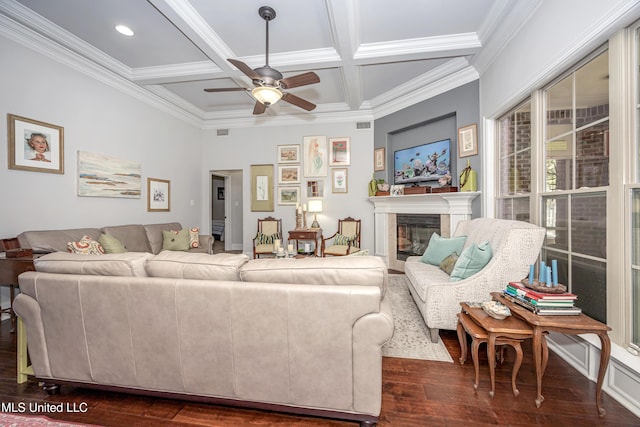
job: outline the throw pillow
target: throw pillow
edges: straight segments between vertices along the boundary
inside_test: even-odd
[[[102,233],[98,240],[98,241],[102,246],[106,254],[123,253],[128,252],[125,246],[117,238],[112,235],[107,233]]]
[[[348,255],[349,256],[369,256],[369,250],[367,249],[363,249],[365,250],[360,250],[356,252],[354,252]]]
[[[259,244],[273,244],[275,240],[277,240],[281,239],[281,236],[279,232],[269,235],[261,233],[263,232],[258,232],[258,234],[256,238],[256,243]]]
[[[488,241],[480,244],[473,244],[464,250],[461,254],[451,274],[451,281],[458,281],[469,277],[481,271],[488,263],[492,257],[492,249]]]
[[[452,272],[459,257],[457,253],[455,252],[448,256],[439,264],[439,268],[445,272],[450,276]]]
[[[200,246],[199,243],[199,227],[194,227],[189,229],[189,239],[190,237],[189,246],[191,248],[197,248]]]
[[[466,240],[466,236],[462,236],[451,238],[444,238],[434,232],[431,237],[428,245],[422,257],[421,261],[425,263],[437,266],[448,256],[453,253],[461,253],[461,252]]]
[[[104,249],[99,242],[95,240],[90,237],[85,235],[80,241],[76,242],[68,242],[67,245],[68,252],[77,254],[94,255],[101,255],[105,253]]]
[[[187,251],[189,248],[189,229],[183,229],[178,231],[170,230],[171,231],[163,230],[163,243],[162,250]]]
[[[334,245],[342,245],[346,246],[350,244],[350,242],[354,241],[355,237],[356,236],[345,236],[337,233],[334,239]]]

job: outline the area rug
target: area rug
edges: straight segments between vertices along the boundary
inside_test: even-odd
[[[0,427],[73,427],[77,427],[81,426],[92,427],[92,425],[61,421],[57,421],[43,416],[33,416],[17,415],[8,413],[0,412]]]
[[[382,352],[383,356],[447,362],[454,363],[440,337],[437,343],[431,343],[429,332],[408,289],[407,279],[404,274],[390,274],[388,291],[390,295],[395,328],[393,338],[383,346]]]

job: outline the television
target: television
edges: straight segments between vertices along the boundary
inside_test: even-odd
[[[404,184],[417,185],[431,181],[436,181],[448,174],[450,175],[451,161],[451,143],[450,139],[446,139],[420,145],[414,147],[401,149],[394,151],[394,184]]]

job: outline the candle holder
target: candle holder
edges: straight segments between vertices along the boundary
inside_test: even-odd
[[[559,284],[556,286],[546,286],[546,282],[540,282],[534,279],[533,283],[530,283],[528,278],[526,278],[521,281],[522,285],[537,292],[542,293],[554,294],[567,293],[567,288],[565,285]]]

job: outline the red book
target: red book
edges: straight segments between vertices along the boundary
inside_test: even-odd
[[[510,282],[509,285],[526,292],[526,296],[527,295],[538,300],[573,300],[577,299],[577,295],[568,292],[562,293],[542,293],[538,292],[526,287],[522,283],[516,282]]]

